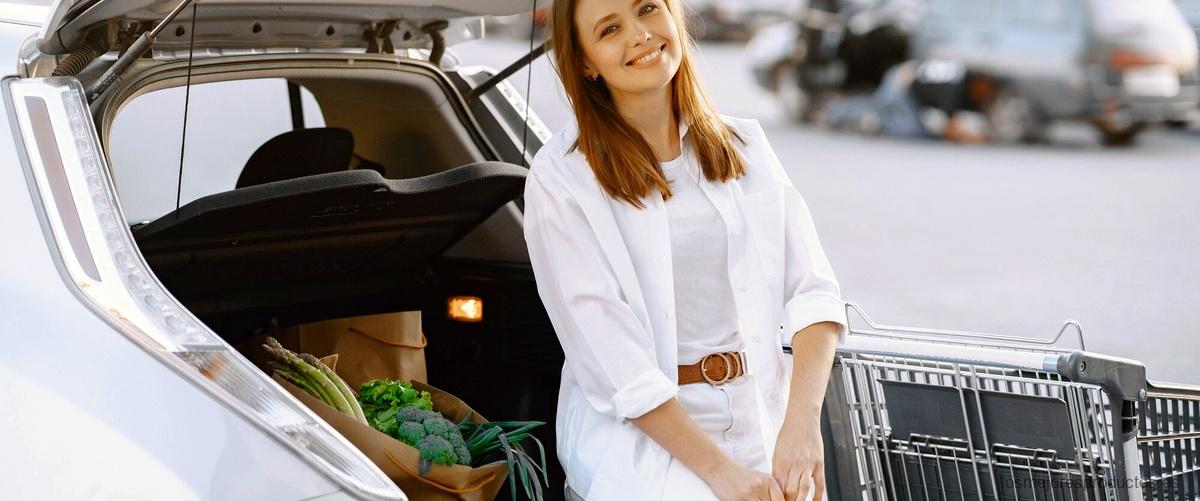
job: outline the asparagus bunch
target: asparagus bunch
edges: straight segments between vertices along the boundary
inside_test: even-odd
[[[368,424],[364,413],[355,395],[346,383],[331,369],[311,354],[298,354],[283,347],[276,339],[268,337],[267,342],[263,347],[276,359],[270,364],[278,375],[339,411],[352,417],[364,424]]]

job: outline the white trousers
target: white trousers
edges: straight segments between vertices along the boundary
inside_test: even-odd
[[[726,455],[738,464],[767,473],[771,471],[770,458],[766,457],[757,411],[756,394],[750,376],[742,376],[731,382],[718,386],[702,383],[681,385],[677,398],[684,409],[711,438]],[[664,499],[696,501],[717,499],[707,484],[681,462],[672,457],[666,476]]]
[[[750,375],[744,375],[731,382],[718,386],[702,383],[682,385],[676,397],[686,412],[729,458],[741,465],[767,473],[771,472],[770,458],[766,457],[758,420],[756,396]],[[682,463],[672,457],[667,470],[663,495],[663,500],[709,501],[718,500],[706,483]],[[582,501],[582,497],[566,485],[566,496],[568,501]]]

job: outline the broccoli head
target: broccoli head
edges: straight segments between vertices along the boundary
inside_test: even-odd
[[[440,416],[426,419],[423,423],[425,431],[429,435],[434,435],[442,438],[450,442],[453,435],[459,433],[457,428],[454,424]]]
[[[436,464],[447,466],[451,466],[457,463],[459,458],[453,447],[447,440],[439,436],[431,435],[427,435],[418,442],[418,449],[422,458]]]
[[[456,429],[456,433],[452,433],[449,439],[451,445],[457,447],[461,445],[465,446],[465,440],[460,429]]]
[[[405,422],[400,424],[392,436],[409,445],[416,446],[427,434],[424,427],[421,423],[413,422]]]
[[[399,422],[413,422],[420,424],[429,419],[434,418],[440,418],[440,414],[432,411],[428,411],[412,407],[407,407],[399,410],[396,414],[396,420]]]
[[[469,450],[465,444],[458,444],[453,446],[459,462],[457,463],[470,466],[471,462],[471,456]]]

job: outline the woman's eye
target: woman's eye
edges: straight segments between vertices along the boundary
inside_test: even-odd
[[[656,5],[652,4],[648,4],[644,6],[643,5],[642,12],[650,12],[657,9],[658,8]],[[646,9],[649,8],[649,10]]]
[[[612,30],[616,28],[616,25],[609,25],[603,29],[600,36],[604,36],[612,32]]]

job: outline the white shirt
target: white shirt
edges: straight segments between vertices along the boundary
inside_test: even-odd
[[[685,141],[681,141],[681,154],[674,159],[660,164],[672,190],[672,197],[666,201],[670,231],[677,332],[678,356],[680,364],[693,364],[708,354],[740,350],[741,344],[737,329],[737,317],[732,289],[727,272],[727,231],[719,213],[700,188],[698,163],[686,158],[691,154]]]
[[[640,201],[646,206],[641,209],[606,195],[580,150],[567,151],[579,131],[571,122],[540,149],[531,164],[524,191],[524,234],[537,288],[565,355],[558,400],[556,427],[558,457],[574,490],[590,500],[661,499],[670,454],[629,421],[674,397],[677,391],[678,343],[667,206],[656,188]],[[746,161],[746,176],[725,183],[701,181],[701,189],[722,217],[728,242],[727,273],[732,285],[738,326],[746,342],[747,373],[752,374],[766,455],[771,458],[787,402],[792,366],[781,350],[797,331],[817,322],[832,321],[840,324],[839,344],[847,335],[845,306],[835,276],[820,245],[808,208],[771,148],[757,120],[718,115],[747,142],[733,142]],[[680,138],[685,134],[690,117],[680,120]]]

